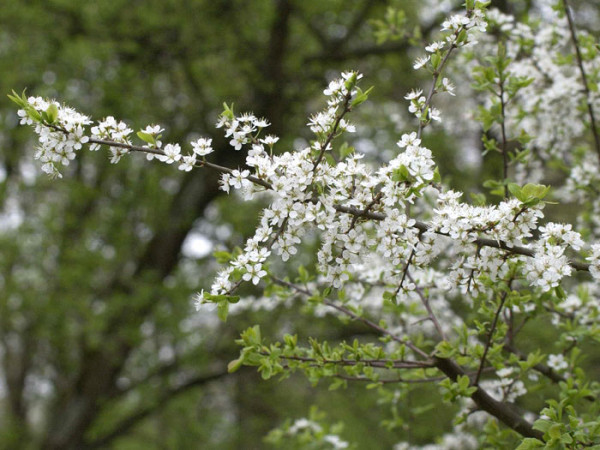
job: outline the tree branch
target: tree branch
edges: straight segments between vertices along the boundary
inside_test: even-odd
[[[488,333],[487,339],[477,372],[477,373],[473,382],[473,385],[478,386],[479,382],[485,363],[486,357],[492,342],[493,337],[498,321],[501,312],[507,297],[507,293],[506,291],[502,293],[501,300],[493,319],[490,329]]]
[[[491,397],[488,393],[476,385],[477,389],[470,397],[475,402],[478,407],[500,420],[504,424],[525,437],[535,438],[543,441],[543,433],[538,430],[533,429],[532,425],[527,421],[508,404],[500,402]],[[453,361],[445,358],[433,357],[436,363],[436,367],[454,381],[460,376],[466,375],[462,368]]]
[[[595,115],[591,99],[591,94],[589,89],[587,77],[583,63],[583,57],[582,57],[576,33],[573,17],[567,0],[563,0],[563,2],[571,36],[576,52],[577,63],[583,83],[585,96],[586,96],[586,102],[589,118],[590,116],[590,126],[594,139],[595,145],[595,149],[600,161],[600,137],[596,125]]]
[[[117,438],[128,432],[132,428],[151,415],[158,409],[163,407],[165,402],[173,397],[188,391],[193,388],[198,387],[219,379],[229,374],[226,369],[221,369],[212,373],[198,376],[177,387],[169,389],[163,392],[152,404],[141,409],[122,420],[112,431],[99,438],[84,444],[86,449],[92,449],[104,447]]]

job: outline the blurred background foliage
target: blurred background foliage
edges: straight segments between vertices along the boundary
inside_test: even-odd
[[[256,372],[247,368],[229,376],[225,365],[237,356],[234,341],[242,329],[259,322],[265,336],[278,337],[285,332],[298,333],[301,341],[313,334],[330,341],[350,340],[367,332],[358,325],[302,315],[300,304],[268,311],[242,311],[221,325],[212,314],[194,313],[189,296],[210,283],[216,267],[211,250],[238,245],[252,232],[261,206],[218,194],[216,174],[206,170],[184,174],[135,154],[112,167],[105,152],[82,151],[59,181],[49,180],[33,162],[34,143],[31,130],[18,128],[15,107],[6,99],[0,102],[0,448],[92,449],[264,448],[263,436],[286,419],[306,416],[314,403],[333,421],[345,422],[343,437],[363,448],[389,448],[401,438],[423,443],[450,425],[450,413],[423,411],[430,419],[420,417],[418,407],[436,391],[414,390],[395,405],[399,427],[386,431],[378,425],[390,415],[390,405],[378,403],[378,396],[360,386],[329,392],[326,385],[313,388],[303,377],[264,382]],[[237,112],[249,110],[272,121],[271,132],[282,137],[276,148],[287,149],[304,145],[311,136],[306,129],[307,116],[323,107],[321,92],[328,80],[343,70],[356,69],[365,74],[364,86],[375,85],[371,98],[352,119],[360,126],[354,144],[375,159],[389,158],[401,133],[412,128],[402,96],[418,84],[411,62],[422,50],[409,45],[426,43],[444,15],[431,14],[435,6],[447,12],[460,7],[459,2],[368,0],[126,0],[10,0],[3,2],[0,17],[0,93],[27,88],[29,94],[56,98],[97,119],[111,114],[137,130],[155,122],[166,127],[164,142],[185,142],[202,135],[214,138],[216,162],[233,168],[244,162],[213,127],[223,102],[234,103]],[[427,135],[426,144],[434,150],[444,177],[466,192],[491,169],[479,164],[464,165],[457,143],[440,132]],[[412,37],[400,34],[379,45],[374,33],[390,5],[404,8]],[[495,2],[499,7],[525,15],[528,2]]]

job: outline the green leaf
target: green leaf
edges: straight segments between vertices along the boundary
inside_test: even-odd
[[[523,195],[521,187],[518,184],[514,183],[509,183],[508,186],[510,193],[514,195],[518,200],[525,201],[527,198]]]
[[[479,193],[470,193],[470,196],[472,200],[474,205],[479,206],[484,206],[486,203],[486,199],[485,194]]]
[[[148,133],[142,131],[138,131],[137,134],[138,137],[145,142],[152,145],[156,145],[156,141],[154,136]]]
[[[233,373],[237,371],[243,364],[244,359],[241,355],[240,357],[236,359],[229,362],[227,368],[227,369],[229,373]]]
[[[213,255],[218,263],[221,264],[225,264],[229,262],[233,259],[233,255],[229,252],[225,251],[214,251]]]
[[[343,387],[344,388],[345,388],[347,384],[346,380],[338,378],[334,378],[329,386],[328,391],[333,391]]]
[[[549,428],[547,432],[549,436],[553,439],[558,439],[561,437],[562,433],[561,431],[563,426],[562,424],[558,423],[554,424]]]
[[[396,298],[396,294],[393,292],[389,291],[385,291],[382,296],[384,300],[394,302]]]
[[[393,181],[400,182],[405,182],[413,180],[408,169],[405,165],[401,165],[398,169],[394,170],[391,177]]]
[[[26,90],[24,89],[21,95],[17,94],[13,89],[12,91],[12,95],[10,94],[7,95],[9,99],[15,103],[22,108],[26,108],[29,104],[27,100],[26,94]]]
[[[228,314],[229,307],[229,303],[225,301],[222,301],[217,304],[217,311],[219,319],[224,322],[226,321]]]
[[[28,116],[33,120],[37,122],[42,122],[42,116],[39,112],[29,105],[27,105],[25,109],[25,112],[26,110]]]
[[[355,152],[355,148],[349,145],[345,142],[340,146],[339,151],[340,159],[344,159]]]
[[[564,444],[569,444],[573,443],[573,438],[569,433],[565,433],[560,436],[560,442]]]
[[[285,336],[284,334],[284,339],[286,346],[292,349],[296,348],[297,344],[297,339],[298,339],[297,335],[292,335],[286,334]]]
[[[535,429],[545,433],[548,431],[553,424],[554,423],[550,421],[545,419],[538,419],[533,425],[533,429]]]
[[[58,109],[57,104],[53,103],[45,110],[47,121],[49,124],[53,124],[57,121],[58,117]]]
[[[546,185],[527,183],[522,189],[523,195],[527,198],[534,198],[543,199],[548,193],[550,189],[550,186],[544,186]]]
[[[310,276],[309,274],[303,265],[300,265],[298,269],[299,276],[302,283],[306,283],[310,280]]]
[[[233,120],[235,116],[233,109],[234,105],[232,102],[231,106],[227,105],[227,103],[223,103],[223,107],[224,109],[222,113],[222,115],[230,120]]]
[[[543,442],[537,439],[533,438],[525,438],[517,448],[516,450],[527,450],[539,448],[543,448],[545,445]]]
[[[360,88],[357,88],[357,92],[356,96],[353,100],[350,105],[351,107],[355,107],[361,104],[368,99],[368,95],[371,91],[373,88],[373,86],[363,92]]]
[[[436,349],[436,356],[438,356],[442,358],[448,358],[453,356],[457,351],[451,343],[447,341],[442,341],[437,344]]]

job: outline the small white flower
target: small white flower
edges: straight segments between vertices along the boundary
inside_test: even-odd
[[[443,78],[442,81],[442,89],[449,94],[453,96],[455,96],[454,89],[455,91],[455,86],[450,82],[448,78]]]
[[[417,138],[417,134],[416,132],[412,132],[409,134],[403,134],[400,141],[397,142],[397,144],[400,148],[404,148],[408,146],[416,146],[420,145],[421,141],[421,140]]]
[[[510,376],[514,371],[514,368],[512,367],[505,367],[505,368],[497,370],[496,373],[500,378],[506,378]]]
[[[163,150],[164,154],[156,156],[159,160],[168,164],[171,164],[180,160],[182,156],[181,153],[181,149],[179,144],[167,144]]]
[[[263,144],[271,146],[275,144],[279,139],[279,137],[273,135],[269,135],[259,141],[263,143]]]
[[[182,171],[188,172],[192,170],[196,162],[196,155],[194,154],[190,154],[192,155],[183,156],[182,162],[179,166],[178,169]]]
[[[251,280],[254,285],[257,285],[261,278],[267,275],[266,271],[262,269],[262,264],[259,263],[255,264],[248,264],[245,266],[246,272],[242,277],[246,282]]]
[[[258,128],[264,128],[270,126],[270,123],[264,118],[260,118],[262,119],[256,119],[253,121],[253,125]]]
[[[440,111],[436,108],[432,107],[429,108],[429,113],[430,119],[437,121],[441,121]]]
[[[416,90],[413,90],[404,97],[407,100],[415,100],[419,98],[422,94],[424,92],[420,89]]]
[[[425,47],[425,49],[427,52],[434,53],[444,48],[445,44],[443,41],[436,41],[438,42],[434,42],[429,45]]]
[[[233,137],[230,141],[229,144],[237,151],[241,150],[243,143],[244,145],[247,141],[246,134],[239,132],[235,131],[237,132],[233,132]]]
[[[212,143],[212,139],[200,138],[194,142],[190,142],[193,148],[193,152],[199,156],[205,156],[213,152],[214,150],[211,145]]]
[[[413,65],[413,67],[416,71],[417,70],[421,68],[426,65],[429,60],[430,60],[430,56],[428,55],[424,57],[418,57],[415,61]]]
[[[553,369],[557,371],[561,371],[568,368],[568,364],[563,355],[561,354],[552,354],[548,355],[548,365]]]
[[[250,184],[250,182],[246,179],[249,175],[249,170],[244,170],[240,172],[238,169],[232,171],[231,175],[228,181],[230,186],[232,186],[237,189],[239,189],[243,186]]]

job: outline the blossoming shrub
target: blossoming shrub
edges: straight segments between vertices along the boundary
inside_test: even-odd
[[[212,285],[194,298],[199,314],[205,313],[204,304],[216,304],[220,319],[253,303],[274,305],[294,299],[306,303],[309,315],[331,314],[361,324],[380,339],[329,344],[315,336],[305,343],[292,334],[275,343],[262,336],[259,324],[242,332],[240,357],[228,365],[231,372],[244,365],[255,366],[264,379],[302,371],[312,382],[327,379],[335,389],[353,382],[366,382],[394,412],[405,393],[426,382],[438,386],[441,401],[457,404],[454,430],[439,439],[441,448],[476,448],[487,442],[499,448],[600,448],[599,388],[579,346],[598,341],[600,259],[598,182],[600,147],[594,112],[600,106],[598,46],[590,35],[577,31],[565,2],[552,20],[520,23],[478,1],[467,0],[465,11],[443,22],[439,39],[427,46],[413,68],[431,72],[429,86],[406,93],[409,113],[415,118],[415,127],[399,137],[396,156],[378,167],[342,140],[345,133],[357,132],[348,116],[367,99],[370,90],[359,87],[364,75],[348,70],[326,87],[327,107],[309,118],[308,126],[315,137],[305,148],[285,151],[276,147],[278,137],[263,134],[270,122],[248,113],[239,115],[227,104],[218,121],[234,151],[247,152],[245,168],[225,168],[210,162],[212,140],[199,138],[186,150],[178,143],[163,144],[163,127],[153,124],[137,132],[140,144],[132,143],[132,128],[110,116],[97,122],[55,101],[13,94],[23,124],[32,125],[40,140],[35,157],[42,162],[42,170],[57,178],[85,144],[93,151],[107,146],[114,164],[130,152],[141,152],[186,172],[199,167],[221,172],[221,189],[238,192],[248,201],[258,197],[268,200],[254,233],[241,248],[218,254],[224,265]],[[433,105],[438,93],[470,107],[472,120],[447,131],[480,130],[483,150],[501,155],[502,170],[469,199],[446,185],[426,143],[426,129],[443,120],[441,109]],[[347,448],[351,445],[338,435],[341,427],[318,424],[323,417],[314,409],[310,419],[297,419],[270,434],[268,440],[290,446],[293,438],[300,448]],[[548,200],[576,202],[583,212],[570,225],[549,221],[543,213]],[[530,323],[551,325],[557,338],[536,349],[521,338]],[[313,265],[305,267],[295,262],[308,248],[306,240],[319,242]],[[260,288],[263,298],[241,298],[237,291],[244,282]],[[544,185],[547,170],[562,170],[554,189]],[[406,426],[394,413],[386,426]],[[541,389],[546,394],[544,406],[538,402]],[[409,442],[399,442],[397,449],[411,448]]]

